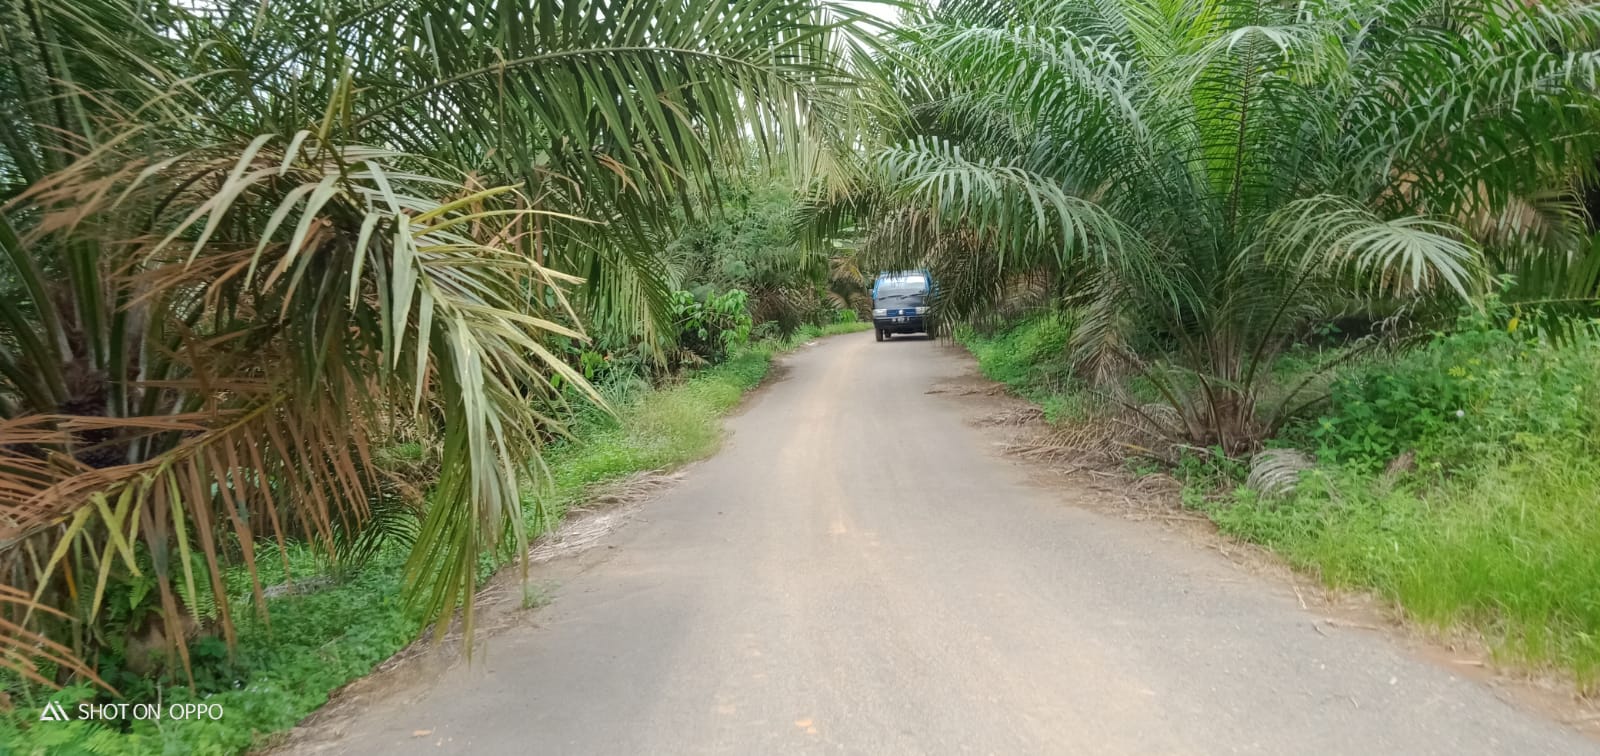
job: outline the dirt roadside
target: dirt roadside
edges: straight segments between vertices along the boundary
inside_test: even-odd
[[[1436,664],[1395,632],[1370,630],[1323,606],[1304,581],[1293,586],[1248,561],[1248,548],[1207,544],[1203,525],[1097,476],[1052,480],[1056,472],[1006,455],[988,414],[986,386],[966,397],[948,389],[973,380],[971,360],[962,351],[908,338],[880,344],[858,334],[832,339],[786,358],[789,373],[728,420],[728,444],[577,553],[537,567],[542,607],[516,611],[467,664],[439,649],[350,687],[285,745],[286,751],[367,754],[456,753],[1227,753],[1597,753],[1599,746],[1455,666]]]
[[[1055,494],[1064,504],[1152,525],[1199,548],[1214,550],[1243,572],[1289,590],[1303,608],[1319,616],[1307,624],[1309,630],[1323,634],[1323,627],[1341,627],[1376,633],[1403,646],[1416,657],[1493,688],[1502,700],[1565,724],[1600,742],[1600,699],[1578,696],[1569,674],[1498,662],[1482,636],[1469,631],[1440,629],[1411,621],[1400,607],[1372,593],[1328,588],[1317,576],[1297,571],[1266,548],[1223,535],[1206,516],[1183,506],[1179,494],[1182,483],[1163,473],[1137,476],[1112,464],[1089,462],[1068,450],[1050,453],[1051,429],[1034,403],[1008,393],[1004,385],[982,376],[974,362],[967,373],[928,389],[960,404],[969,423],[985,435],[998,455],[1025,469],[1030,483]]]

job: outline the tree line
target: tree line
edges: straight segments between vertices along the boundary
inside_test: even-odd
[[[224,574],[235,566],[254,576],[259,545],[294,540],[339,554],[339,534],[372,520],[394,493],[379,452],[396,439],[425,438],[439,450],[406,567],[407,601],[420,618],[467,621],[482,555],[526,551],[525,488],[571,414],[605,402],[592,384],[616,369],[657,374],[716,359],[752,331],[783,332],[864,309],[864,272],[928,267],[940,285],[934,312],[947,321],[976,321],[1039,305],[1071,310],[1070,368],[1169,441],[1248,455],[1318,397],[1317,381],[1283,385],[1273,364],[1309,331],[1344,318],[1396,340],[1425,329],[1490,293],[1562,314],[1582,313],[1600,286],[1600,262],[1584,200],[1600,151],[1596,5],[1489,1],[962,0],[897,6],[899,23],[813,0],[473,0],[286,0],[264,4],[113,0],[16,0],[0,22],[8,66],[0,71],[0,192],[0,570],[0,666],[44,686],[97,677],[107,586],[141,575],[177,668],[188,668],[184,636],[198,622],[229,636],[234,613],[266,607],[259,580],[245,602],[229,601]],[[1156,402],[1119,390],[1135,378]]]

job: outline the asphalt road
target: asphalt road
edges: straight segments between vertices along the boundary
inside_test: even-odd
[[[766,754],[789,753],[922,754],[997,753],[1525,754],[1600,753],[1596,742],[1502,700],[1488,687],[1421,658],[1379,633],[1342,627],[1311,628],[1316,617],[1279,585],[1235,567],[1212,550],[1162,535],[1162,528],[1065,505],[963,420],[961,402],[925,390],[970,368],[958,351],[904,336],[880,345],[865,333],[830,339],[787,358],[787,373],[729,421],[732,434],[722,453],[694,468],[560,582],[551,604],[496,638],[474,666],[454,666],[409,694],[363,700],[358,716],[343,725],[336,750],[352,753]]]

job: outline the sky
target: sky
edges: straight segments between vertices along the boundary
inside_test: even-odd
[[[864,13],[869,14],[888,22],[894,22],[898,20],[900,13],[899,9],[891,4],[861,0],[840,0],[840,4]]]

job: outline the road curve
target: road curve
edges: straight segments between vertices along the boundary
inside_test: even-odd
[[[1062,505],[967,424],[956,401],[924,391],[971,368],[959,351],[904,337],[879,345],[866,333],[825,340],[786,359],[787,373],[728,422],[733,434],[720,454],[694,468],[557,586],[553,603],[494,639],[485,658],[447,670],[411,695],[366,700],[332,750],[355,754],[756,754],[783,753],[938,754],[1294,753],[1495,754],[1600,753],[1595,741],[1500,701],[1491,689],[1413,656],[1379,634],[1350,629],[1311,630],[1314,617],[1286,592],[1156,528]]]

